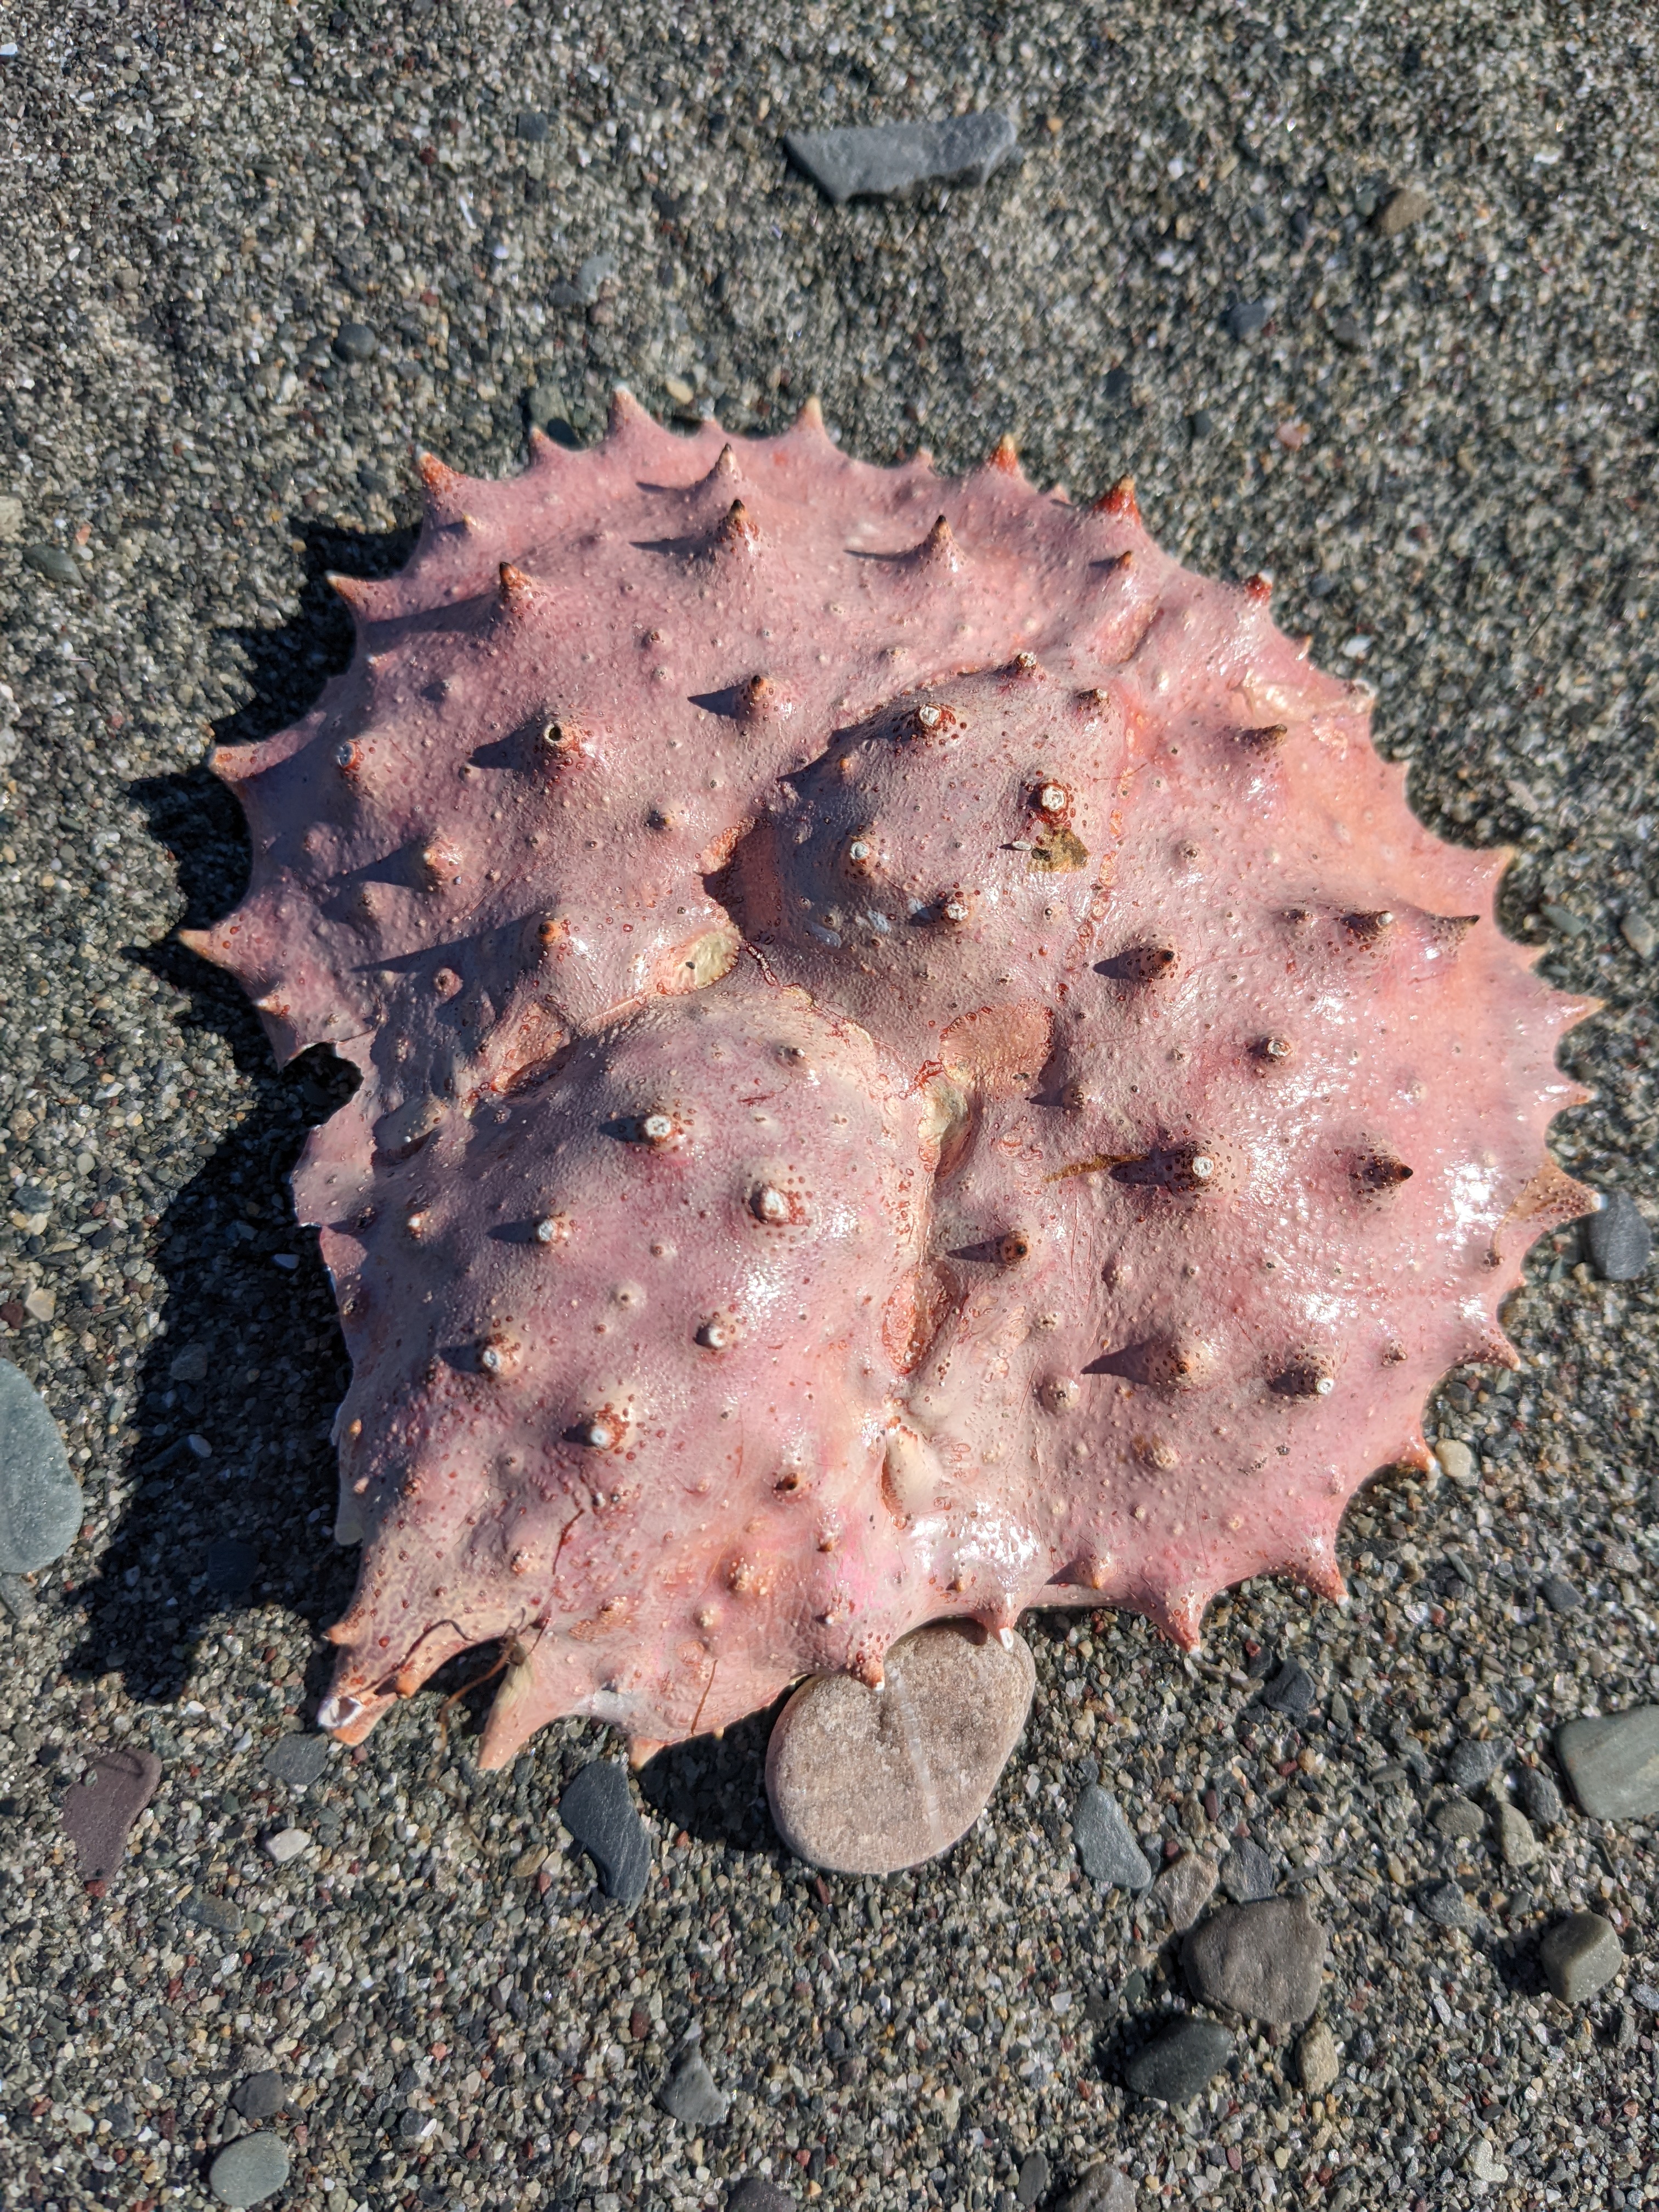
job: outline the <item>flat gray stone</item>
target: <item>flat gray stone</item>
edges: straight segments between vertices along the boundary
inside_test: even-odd
[[[1114,1796],[1095,1784],[1084,1791],[1073,1818],[1073,1840],[1080,1863],[1089,1878],[1102,1888],[1118,1887],[1139,1893],[1152,1881],[1153,1871]]]
[[[1592,1817],[1612,1820],[1646,1817],[1659,1810],[1659,1706],[1643,1705],[1606,1716],[1569,1722],[1558,1731],[1555,1749],[1581,1809]]]
[[[847,1674],[817,1677],[796,1691],[775,1724],[768,1747],[765,1778],[775,1824],[788,1848],[810,1864],[848,1873],[884,1874],[924,1862],[954,1845],[982,1812],[1024,1724],[1035,1685],[1035,1667],[1025,1640],[1010,1631],[1008,1643],[961,1622],[929,1626],[898,1640],[886,1654],[884,1687],[876,1692]]]
[[[1513,1869],[1521,1869],[1538,1858],[1542,1848],[1529,1821],[1519,1809],[1504,1802],[1497,1810],[1497,1832],[1499,1851],[1504,1864]]]
[[[1460,1790],[1476,1790],[1486,1783],[1504,1756],[1504,1747],[1497,1741],[1464,1739],[1455,1744],[1447,1759],[1447,1778]]]
[[[1021,2212],[1030,2212],[1047,2193],[1051,2181],[1051,2170],[1046,2154],[1039,2148],[1028,2154],[1019,2168],[1015,2193],[1017,2205]]]
[[[1249,1837],[1236,1838],[1220,1869],[1220,1881],[1228,1896],[1236,1904],[1251,1903],[1272,1897],[1276,1886],[1272,1862],[1268,1855]]]
[[[1431,1824],[1441,1836],[1454,1839],[1468,1839],[1481,1833],[1485,1825],[1485,1818],[1480,1808],[1466,1796],[1456,1793],[1443,1802],[1431,1815]]]
[[[1566,1917],[1547,1933],[1539,1947],[1539,1960],[1552,1992],[1562,2002],[1575,2005],[1592,1996],[1618,1973],[1625,1959],[1618,1936],[1608,1919],[1590,1911],[1578,1911]]]
[[[1328,1933],[1302,1898],[1285,1898],[1225,1907],[1188,1935],[1182,1948],[1182,1963],[1189,1985],[1200,2002],[1274,2025],[1292,2027],[1310,2019],[1319,2003]]]
[[[1152,1886],[1152,1898],[1161,1906],[1173,1931],[1182,1934],[1194,1924],[1215,1888],[1218,1874],[1215,1863],[1200,1853],[1188,1852],[1166,1867]]]
[[[726,2212],[798,2212],[798,2201],[793,2195],[761,2176],[750,2174],[742,2178],[733,2184],[726,2198]]]
[[[1604,1194],[1601,1209],[1585,1218],[1582,1234],[1591,1265],[1602,1280],[1633,1281],[1644,1273],[1652,1252],[1652,1231],[1629,1193],[1620,1188]]]
[[[1551,1572],[1543,1577],[1538,1585],[1539,1594],[1554,1613],[1565,1616],[1576,1611],[1583,1602],[1580,1592],[1569,1578]]]
[[[83,1494],[71,1470],[57,1424],[40,1395],[14,1363],[0,1359],[0,1575],[20,1576],[35,1571],[60,1558],[73,1543],[81,1526]]]
[[[231,2100],[236,2111],[244,2118],[257,2122],[271,2118],[283,2111],[286,2100],[286,2086],[279,2071],[266,2068],[245,2077],[234,2093]]]
[[[1135,2212],[1137,2194],[1133,2182],[1121,2169],[1107,2160],[1088,2168],[1055,2203],[1054,2212]]]
[[[288,2150],[280,2138],[268,2133],[258,2133],[240,2138],[218,2154],[209,2172],[210,2186],[221,2203],[234,2209],[256,2206],[285,2187],[290,2166]]]
[[[1235,2039],[1230,2030],[1217,2023],[1183,2014],[1134,2055],[1126,2069],[1126,2083],[1135,2094],[1178,2105],[1187,2103],[1200,2094],[1227,2063],[1234,2052]]]
[[[1313,1709],[1317,1700],[1317,1684],[1309,1670],[1295,1659],[1285,1659],[1266,1685],[1260,1700],[1264,1707],[1293,1721],[1304,1720]]]
[[[925,181],[981,185],[1013,149],[1018,137],[1012,120],[1000,110],[986,110],[936,123],[906,123],[785,134],[783,143],[791,161],[836,205],[854,197],[878,197],[898,193]]]
[[[684,2125],[696,2127],[720,2124],[728,2117],[730,2097],[717,2087],[702,2056],[699,2040],[695,2035],[680,2051],[668,2075],[657,2092],[656,2101],[660,2108]]]
[[[1437,1925],[1449,1929],[1468,1929],[1474,1926],[1474,1915],[1466,1893],[1456,1882],[1448,1880],[1431,1885],[1420,1896],[1421,1908],[1426,1917]]]
[[[1560,1826],[1565,1820],[1565,1808],[1553,1778],[1543,1768],[1522,1767],[1516,1777],[1517,1789],[1525,1813],[1534,1826],[1548,1828]]]
[[[633,1796],[626,1770],[611,1759],[592,1760],[573,1778],[559,1801],[559,1819],[599,1868],[604,1893],[631,1911],[644,1893],[651,1867],[651,1846]]]
[[[265,1753],[262,1765],[265,1774],[295,1787],[307,1787],[320,1777],[331,1756],[332,1740],[328,1735],[294,1732],[278,1738]]]

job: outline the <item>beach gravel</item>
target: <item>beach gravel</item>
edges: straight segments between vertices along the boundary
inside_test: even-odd
[[[78,1495],[46,1550],[0,1575],[0,2186],[20,2212],[207,2212],[222,2163],[296,2212],[716,2212],[742,2176],[827,2212],[1012,2212],[1041,2152],[1053,2203],[1101,2165],[1124,2175],[1110,2204],[1625,2212],[1659,2199],[1651,1992],[1659,1984],[1659,1827],[1633,1734],[1601,1759],[1593,1803],[1558,1788],[1557,1732],[1659,1705],[1659,1275],[1635,1267],[1659,1169],[1651,947],[1659,799],[1659,56],[1649,5],[1220,6],[641,8],[637,2],[16,0],[0,23],[0,1353],[41,1399]],[[356,1555],[337,1544],[332,1425],[346,1371],[329,1285],[285,1178],[351,1078],[322,1049],[279,1069],[240,991],[177,943],[236,902],[249,865],[240,813],[203,760],[305,713],[352,645],[327,573],[392,574],[419,526],[417,450],[487,476],[520,469],[532,420],[567,447],[598,437],[617,380],[664,420],[772,433],[814,392],[843,451],[884,464],[924,443],[953,472],[1013,437],[1030,478],[1084,502],[1127,472],[1154,537],[1204,574],[1272,574],[1274,619],[1376,694],[1376,739],[1436,835],[1514,857],[1498,910],[1550,982],[1601,1005],[1564,1042],[1560,1164],[1631,1206],[1547,1236],[1504,1315],[1520,1365],[1456,1368],[1400,1455],[1350,1506],[1337,1540],[1346,1603],[1259,1577],[1212,1607],[1193,1654],[1109,1612],[1030,1616],[1030,1715],[985,1808],[945,1856],[887,1875],[811,1869],[782,1847],[765,1802],[766,1715],[653,1759],[627,1782],[650,1852],[633,1911],[606,1898],[558,1811],[577,1772],[623,1750],[597,1723],[560,1722],[499,1774],[476,1760],[493,1650],[468,1653],[350,1749],[313,1732]],[[1191,2013],[1163,1871],[1188,1858],[1317,1913],[1338,2078],[1306,2087],[1293,2031]],[[1018,143],[986,179],[832,205],[787,160],[782,135],[996,112]],[[120,1753],[155,1789],[94,1872],[64,1832],[64,1802]],[[1085,1790],[1105,1791],[1161,1888],[1097,1885],[1072,1830]],[[1539,1946],[1577,1914],[1611,1929],[1623,1970],[1563,2005]],[[1469,1080],[1455,1036],[1398,1038],[1402,1115]],[[1486,1827],[1446,1835],[1433,1820],[1455,1746],[1497,1747],[1504,1764],[1464,1790]],[[1131,2092],[1127,2071],[1165,2031],[1198,2039],[1173,2104]],[[689,2046],[716,2094],[684,2120],[656,2100]],[[1506,1864],[1494,1811],[1512,1796],[1542,1849]],[[285,2101],[253,2124],[235,2094],[270,2072]],[[261,1842],[292,1828],[311,1843],[283,1863]]]

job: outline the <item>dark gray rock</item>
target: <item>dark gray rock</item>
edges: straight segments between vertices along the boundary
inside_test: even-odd
[[[1000,110],[987,110],[934,123],[908,123],[785,134],[783,143],[789,158],[837,205],[854,197],[878,197],[896,193],[925,181],[981,185],[1013,149],[1018,137],[1012,119]]]
[[[268,1750],[262,1763],[266,1775],[296,1787],[307,1787],[319,1778],[329,1761],[333,1740],[326,1735],[295,1732],[281,1737]]]
[[[729,2191],[726,2201],[726,2212],[797,2212],[798,2200],[787,2191],[758,2175],[747,2175],[738,2180]]]
[[[1525,1814],[1534,1825],[1546,1827],[1559,1827],[1566,1817],[1565,1805],[1553,1778],[1544,1768],[1522,1767],[1516,1775],[1516,1787]]]
[[[1051,2169],[1046,2154],[1039,2148],[1032,2151],[1024,2160],[1019,2169],[1015,2193],[1017,2203],[1022,2212],[1030,2212],[1048,2191],[1051,2179]]]
[[[1581,1809],[1594,1818],[1612,1820],[1644,1818],[1659,1811],[1659,1706],[1643,1705],[1606,1716],[1569,1722],[1557,1732],[1556,1752]]]
[[[1539,1594],[1551,1610],[1559,1615],[1568,1615],[1577,1610],[1583,1602],[1582,1596],[1576,1586],[1565,1577],[1552,1573],[1541,1577],[1538,1586]]]
[[[1121,2169],[1107,2160],[1087,2169],[1056,2202],[1054,2212],[1136,2212],[1136,2192],[1133,2183]]]
[[[1085,1875],[1101,1887],[1118,1887],[1139,1893],[1152,1882],[1154,1872],[1113,1795],[1097,1785],[1085,1790],[1073,1815],[1073,1841]]]
[[[1237,302],[1228,309],[1225,326],[1235,341],[1243,342],[1258,334],[1266,325],[1273,311],[1273,302],[1265,300],[1249,302]]]
[[[1287,1658],[1267,1683],[1259,1702],[1267,1709],[1297,1722],[1306,1717],[1314,1708],[1317,1697],[1317,1686],[1313,1677],[1299,1662]]]
[[[1453,1929],[1468,1929],[1474,1925],[1474,1916],[1467,1895],[1456,1882],[1448,1880],[1430,1886],[1420,1895],[1421,1908],[1426,1917],[1437,1925]]]
[[[1449,1839],[1468,1839],[1481,1833],[1485,1826],[1485,1817],[1479,1807],[1462,1794],[1454,1794],[1441,1803],[1431,1816],[1433,1826],[1439,1834]]]
[[[1231,2031],[1217,2023],[1183,2014],[1134,2055],[1126,2069],[1126,2083],[1135,2094],[1182,2105],[1199,2094],[1228,2063],[1235,2049],[1235,2039]]]
[[[210,1893],[198,1891],[185,1902],[179,1909],[184,1917],[197,1925],[217,1934],[230,1935],[239,1932],[243,1925],[243,1914],[239,1906]]]
[[[1272,1862],[1267,1854],[1251,1838],[1236,1838],[1220,1869],[1220,1884],[1234,1904],[1249,1904],[1272,1897],[1276,1885]]]
[[[1200,2002],[1278,2026],[1298,2025],[1310,2017],[1319,2003],[1329,1935],[1303,1899],[1276,1899],[1223,1908],[1187,1936],[1181,1955],[1189,1986]]]
[[[1585,1218],[1581,1232],[1590,1263],[1602,1280],[1631,1281],[1641,1276],[1648,1266],[1652,1249],[1652,1231],[1628,1191],[1616,1189],[1604,1194],[1601,1209]]]
[[[216,1539],[208,1548],[204,1569],[210,1592],[235,1604],[247,1598],[260,1565],[260,1555],[252,1546],[240,1539],[228,1536]]]
[[[644,1893],[651,1866],[651,1849],[624,1769],[612,1760],[596,1760],[580,1770],[564,1790],[557,1807],[562,1822],[598,1867],[605,1894],[631,1911]]]
[[[1546,1934],[1539,1947],[1539,1962],[1552,1991],[1564,2003],[1577,2004],[1591,1997],[1620,1971],[1624,1956],[1619,1937],[1608,1919],[1589,1911],[1569,1914]]]
[[[675,2061],[669,2075],[658,2090],[655,2100],[660,2108],[684,2125],[696,2127],[720,2124],[727,2116],[731,2099],[717,2087],[702,2057],[697,2032],[694,2032]]]
[[[209,2172],[209,2185],[222,2203],[233,2208],[248,2208],[261,2203],[283,2188],[288,2179],[289,2160],[286,2147],[279,2138],[268,2133],[258,2133],[240,2138],[218,2154]]]
[[[64,1830],[76,1848],[80,1874],[84,1880],[112,1875],[121,1866],[131,1827],[155,1793],[161,1775],[161,1761],[151,1752],[123,1747],[95,1753],[81,1781],[70,1785],[61,1807]]]
[[[283,2111],[286,2101],[286,2087],[280,2072],[266,2068],[245,2077],[231,2097],[235,2109],[243,2118],[258,2122],[271,2118]]]
[[[530,143],[543,143],[549,137],[549,120],[545,114],[538,111],[527,109],[520,112],[516,118],[515,131],[519,140]]]
[[[71,585],[81,581],[81,570],[72,556],[64,549],[52,544],[33,544],[23,548],[21,557],[25,566],[50,582]]]
[[[352,322],[341,325],[333,341],[333,353],[341,361],[353,364],[361,364],[372,357],[377,349],[377,337],[373,328],[366,323]]]
[[[0,1575],[20,1576],[35,1571],[60,1558],[74,1541],[81,1525],[83,1494],[71,1470],[58,1425],[42,1398],[15,1364],[0,1359]]]
[[[1455,1744],[1446,1763],[1447,1778],[1457,1790],[1467,1791],[1480,1789],[1486,1783],[1503,1758],[1504,1747],[1497,1741],[1464,1739]]]

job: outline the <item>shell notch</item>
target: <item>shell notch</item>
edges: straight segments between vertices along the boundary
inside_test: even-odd
[[[1498,1316],[1532,1238],[1593,1202],[1543,1152],[1551,1115],[1583,1095],[1555,1066],[1559,1035],[1589,1009],[1540,983],[1492,918],[1499,860],[1443,845],[1417,823],[1369,740],[1367,696],[1318,672],[1271,623],[1264,595],[1188,575],[1150,540],[1127,482],[1087,509],[1038,493],[1006,442],[964,480],[850,461],[811,408],[779,440],[671,435],[620,394],[603,445],[578,455],[537,444],[524,478],[492,485],[423,459],[428,526],[401,577],[342,592],[358,617],[358,659],[293,728],[213,757],[250,819],[253,877],[236,913],[185,941],[243,981],[283,1056],[327,1041],[362,1074],[353,1099],[313,1133],[294,1184],[334,1279],[354,1376],[341,1417],[341,1538],[365,1547],[323,1723],[350,1741],[467,1645],[500,1644],[502,1679],[483,1757],[498,1766],[555,1715],[595,1716],[652,1747],[741,1718],[804,1673],[843,1669],[870,1683],[910,1628],[953,1615],[1006,1629],[1028,1605],[1122,1605],[1189,1644],[1215,1591],[1264,1571],[1340,1594],[1335,1534],[1345,1502],[1377,1466],[1422,1458],[1421,1404],[1452,1364],[1507,1356]]]

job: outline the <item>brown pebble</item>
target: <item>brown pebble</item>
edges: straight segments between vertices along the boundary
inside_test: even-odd
[[[118,1747],[94,1753],[83,1778],[68,1790],[61,1806],[64,1830],[76,1848],[82,1878],[91,1879],[113,1875],[122,1863],[129,1830],[154,1793],[161,1775],[161,1760],[151,1752]]]
[[[927,1626],[896,1642],[886,1655],[884,1686],[876,1692],[846,1674],[814,1678],[795,1692],[774,1727],[768,1749],[766,1780],[775,1824],[787,1846],[806,1863],[840,1872],[883,1874],[920,1863],[945,1850],[965,1833],[983,1809],[1024,1724],[1035,1685],[1034,1662],[1024,1638],[1011,1633],[1008,1645],[965,1623]]]

